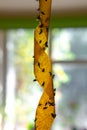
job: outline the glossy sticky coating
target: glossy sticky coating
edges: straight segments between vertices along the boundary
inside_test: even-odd
[[[50,130],[52,123],[56,115],[55,112],[54,92],[53,86],[53,82],[52,67],[51,61],[49,57],[46,53],[45,51],[48,46],[48,33],[50,20],[51,8],[51,0],[39,0],[39,9],[38,7],[39,14],[38,18],[39,20],[39,24],[36,28],[34,34],[34,72],[36,81],[38,82],[43,89],[43,93],[40,99],[39,103],[37,107],[35,121],[35,130]]]

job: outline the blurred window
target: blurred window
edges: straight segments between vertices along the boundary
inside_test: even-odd
[[[57,90],[56,95],[56,109],[57,117],[54,123],[53,129],[58,130],[58,129],[62,130],[66,129],[67,130],[72,130],[70,129],[74,127],[79,128],[87,128],[87,119],[86,115],[87,111],[87,102],[86,104],[87,98],[87,28],[70,28],[58,29],[56,28],[52,30],[51,35],[52,33],[51,44],[51,57],[53,65],[53,71],[55,75],[54,80],[54,86],[55,86]]]
[[[87,119],[86,115],[87,111],[87,102],[86,104],[87,98],[87,79],[86,81],[87,73],[87,28],[65,28],[57,29],[59,28],[54,28],[50,30],[49,47],[49,51],[47,50],[51,58],[53,66],[53,73],[55,74],[54,81],[54,86],[56,89],[56,93],[55,97],[56,103],[56,112],[57,116],[53,124],[52,130],[70,130],[75,127],[81,128],[82,127],[87,128]],[[4,115],[2,110],[4,106],[2,102],[0,101],[0,123],[4,121],[4,129],[1,130],[33,130],[34,126],[34,121],[36,108],[39,100],[42,93],[42,91],[38,85],[40,85],[36,82],[33,82],[34,76],[33,68],[34,42],[34,29],[17,29],[15,30],[7,30],[6,33],[5,37],[6,43],[6,52],[4,49],[4,53],[6,53],[6,58],[5,56],[6,63],[6,86],[4,91],[2,92],[5,94],[3,98],[5,98],[5,111]],[[2,68],[1,70],[1,64],[5,62],[2,62],[2,54],[1,43],[0,45],[0,59],[1,57],[0,63],[0,91],[1,93],[3,87],[1,87],[4,84],[1,84],[1,73],[2,73],[4,69]],[[2,95],[0,95],[0,99],[2,98]]]

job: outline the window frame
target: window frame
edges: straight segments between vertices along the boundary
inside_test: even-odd
[[[50,28],[54,28],[56,27],[60,28],[71,27],[87,27],[87,14],[82,14],[84,15],[59,15],[51,16],[50,24]],[[38,22],[37,22],[35,17],[27,16],[16,16],[12,15],[14,16],[7,16],[9,17],[5,16],[0,16],[0,29],[9,29],[13,28],[11,29],[15,28],[13,29],[22,28],[35,28],[38,24]]]

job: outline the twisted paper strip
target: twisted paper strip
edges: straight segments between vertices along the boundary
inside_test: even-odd
[[[34,66],[34,71],[35,77],[38,82],[43,89],[44,91],[39,102],[36,112],[35,125],[35,130],[50,130],[52,123],[56,115],[55,114],[55,110],[54,95],[53,82],[52,67],[50,59],[46,53],[45,50],[47,46],[48,48],[48,31],[50,19],[51,9],[51,0],[39,0],[39,8],[40,14],[38,18],[40,21],[39,25],[36,28],[34,34]]]

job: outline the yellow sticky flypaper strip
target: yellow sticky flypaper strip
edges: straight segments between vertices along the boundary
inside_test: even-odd
[[[34,34],[34,71],[35,77],[38,82],[43,89],[43,93],[40,100],[36,111],[35,124],[35,130],[50,130],[52,123],[56,115],[55,112],[54,92],[53,85],[52,65],[49,57],[46,53],[45,50],[48,46],[48,32],[50,20],[51,8],[51,0],[39,0],[39,17],[39,24],[36,28]]]

